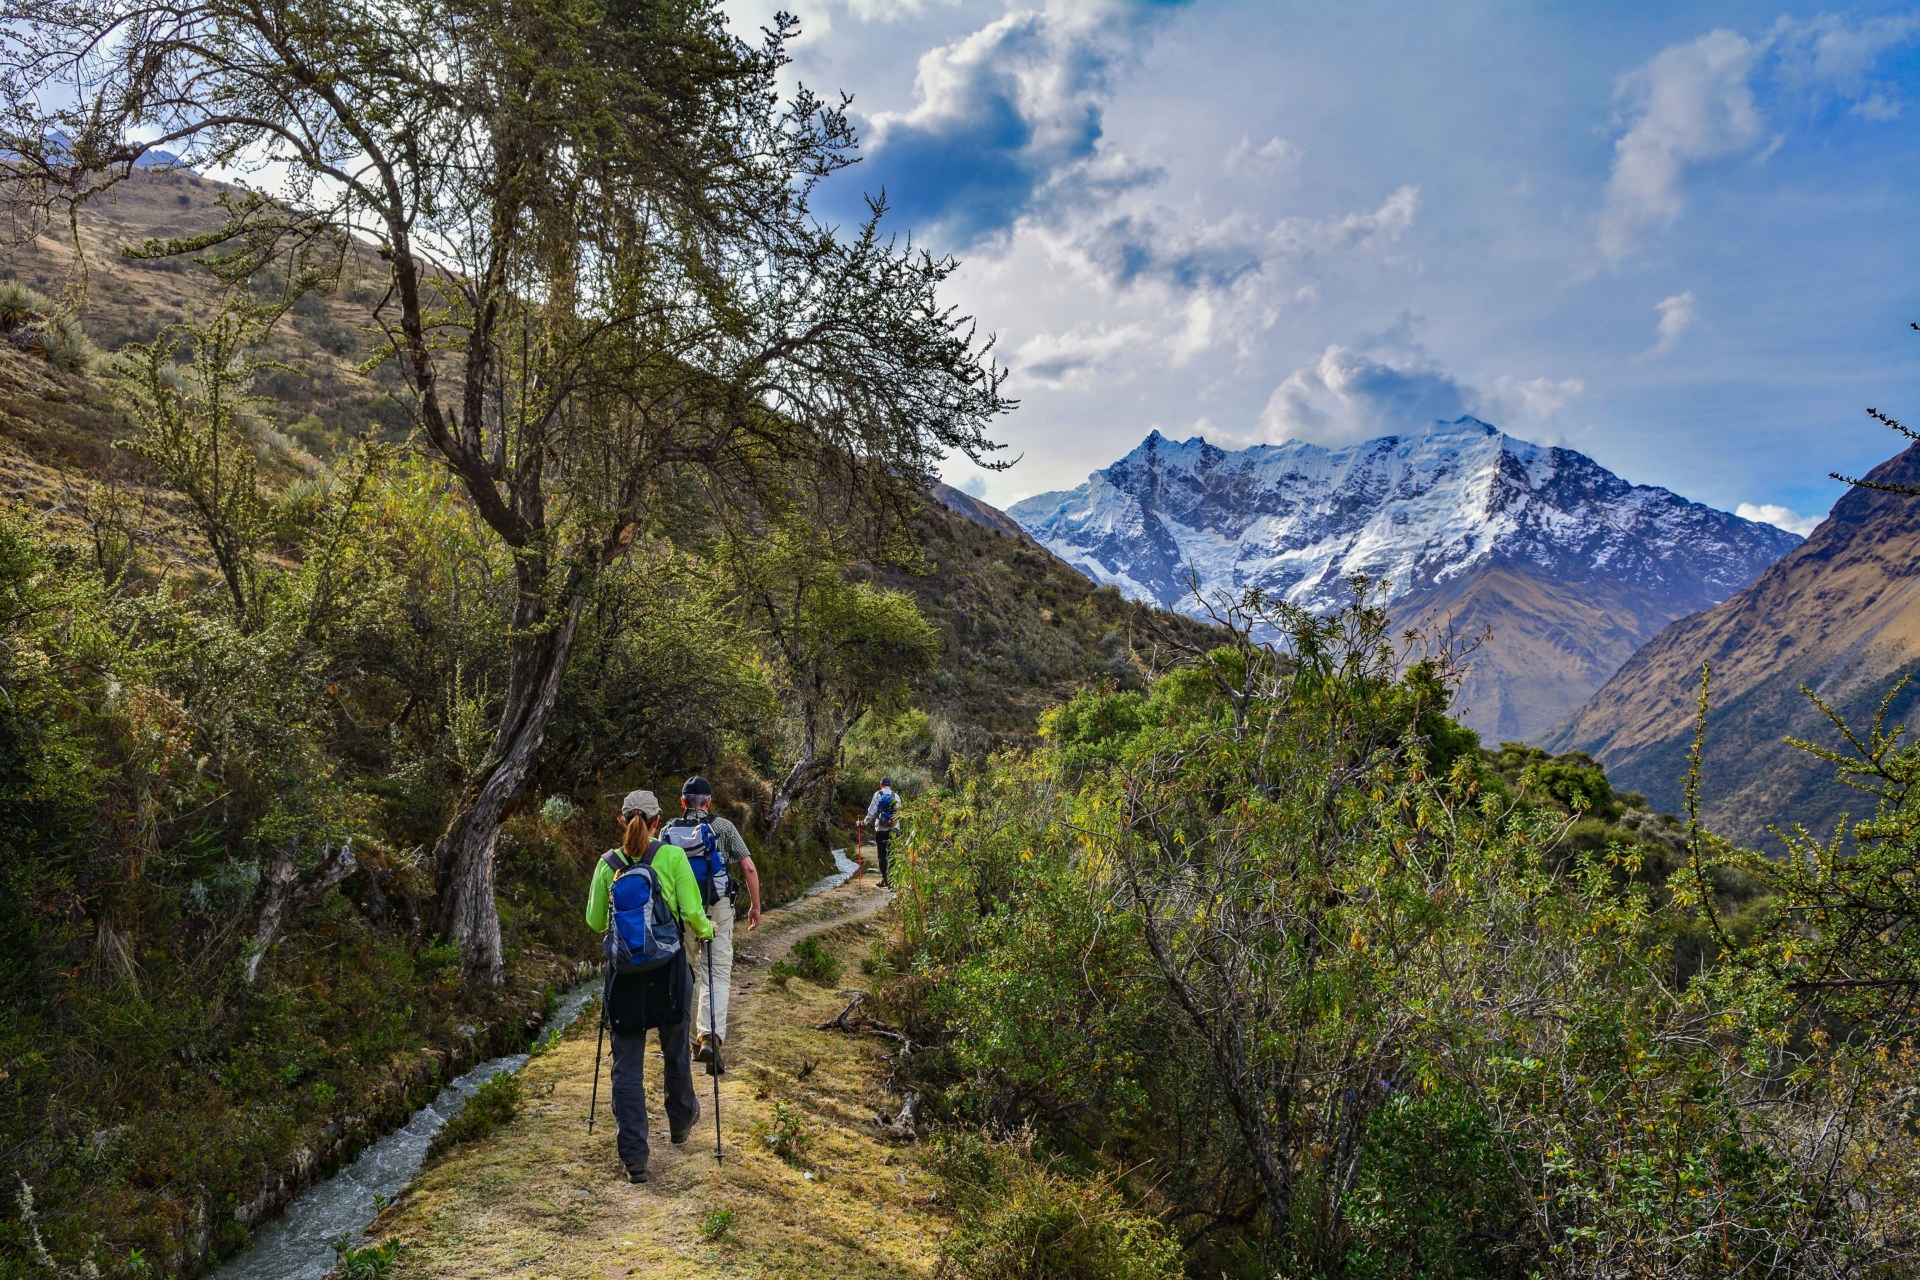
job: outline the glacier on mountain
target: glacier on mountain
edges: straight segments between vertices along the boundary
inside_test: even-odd
[[[1802,541],[1797,535],[1687,500],[1661,487],[1630,485],[1577,451],[1520,441],[1470,416],[1336,450],[1298,441],[1228,452],[1198,436],[1178,443],[1155,432],[1129,454],[1076,489],[1027,497],[1007,511],[1034,539],[1099,583],[1114,585],[1130,597],[1191,613],[1204,612],[1188,584],[1191,572],[1208,598],[1256,586],[1318,613],[1338,608],[1348,597],[1347,579],[1361,573],[1381,583],[1386,601],[1435,588],[1482,566],[1504,561],[1571,585],[1593,579],[1706,602],[1722,600]]]

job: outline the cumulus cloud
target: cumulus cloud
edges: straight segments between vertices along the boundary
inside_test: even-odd
[[[1137,6],[1098,2],[1015,10],[956,42],[928,50],[918,61],[913,107],[872,116],[871,160],[895,207],[910,225],[939,224],[957,244],[969,244],[1007,229],[1067,169],[1095,161],[1114,69],[1132,59],[1153,19]],[[1150,171],[1105,175],[1128,183],[1151,179]],[[1093,171],[1073,185],[1085,195],[1086,182],[1103,176]]]
[[[984,476],[976,473],[967,477],[958,487],[961,491],[979,499],[985,499],[988,491],[988,485]]]
[[[1284,171],[1296,165],[1303,154],[1299,147],[1285,139],[1275,136],[1260,144],[1254,144],[1248,136],[1244,135],[1222,158],[1221,170],[1230,177],[1254,173]]]
[[[1337,344],[1328,346],[1314,364],[1295,370],[1272,392],[1261,418],[1261,431],[1269,440],[1303,439],[1325,444],[1348,443],[1467,413],[1467,392],[1450,374],[1428,361],[1386,362]]]
[[[1666,49],[1621,81],[1616,97],[1626,103],[1627,128],[1615,145],[1615,160],[1600,221],[1599,248],[1609,260],[1618,262],[1646,230],[1670,228],[1683,208],[1681,182],[1687,167],[1750,148],[1764,136],[1766,123],[1756,103],[1750,79],[1757,54],[1756,45],[1736,33],[1722,29]]]
[[[1452,420],[1467,413],[1522,432],[1549,422],[1585,389],[1582,379],[1499,377],[1483,388],[1465,383],[1413,347],[1378,354],[1334,344],[1326,348],[1314,362],[1291,373],[1271,394],[1260,421],[1259,436],[1273,443],[1298,438],[1332,446],[1413,430],[1436,420]]]
[[[992,270],[1031,273],[1035,259],[1099,291],[1104,320],[1035,334],[1017,346],[1012,363],[1016,376],[1052,390],[1088,391],[1107,379],[1124,379],[1149,366],[1183,366],[1223,346],[1249,358],[1258,335],[1271,328],[1287,305],[1312,303],[1320,297],[1317,282],[1287,279],[1331,255],[1370,253],[1391,244],[1413,224],[1419,201],[1418,187],[1403,187],[1388,195],[1378,207],[1322,218],[1294,217],[1267,224],[1241,211],[1211,220],[1195,205],[1168,206],[1139,191],[1102,217],[1078,210],[1065,217],[1023,219],[1015,228],[1004,262]]]
[[[1697,307],[1693,293],[1689,290],[1663,299],[1655,305],[1660,317],[1656,324],[1656,341],[1637,358],[1645,359],[1664,355],[1672,350],[1680,337],[1697,319]]]
[[[1735,514],[1743,519],[1767,523],[1806,538],[1823,520],[1823,516],[1804,516],[1784,506],[1773,504],[1758,504],[1742,502],[1736,507]]]
[[[1670,229],[1684,209],[1684,179],[1692,167],[1741,155],[1767,156],[1783,139],[1771,135],[1755,86],[1846,102],[1853,113],[1874,121],[1896,118],[1900,109],[1890,86],[1875,84],[1869,73],[1886,50],[1920,36],[1920,19],[1910,15],[1855,23],[1829,14],[1806,22],[1784,18],[1756,41],[1722,28],[1665,49],[1621,79],[1615,93],[1621,131],[1598,225],[1597,246],[1607,261],[1618,264],[1647,233]]]

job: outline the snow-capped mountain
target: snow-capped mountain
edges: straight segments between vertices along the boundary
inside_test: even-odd
[[[1673,619],[1711,606],[1744,586],[1802,540],[1791,533],[1686,500],[1663,488],[1630,485],[1578,452],[1520,441],[1475,418],[1466,417],[1336,450],[1298,441],[1229,452],[1196,437],[1179,443],[1155,434],[1076,490],[1037,495],[1014,505],[1008,513],[1040,543],[1100,583],[1111,583],[1130,596],[1191,613],[1201,611],[1187,584],[1192,572],[1207,595],[1255,586],[1319,612],[1336,608],[1347,598],[1346,579],[1359,572],[1382,582],[1397,618],[1414,623],[1439,609],[1460,629],[1494,628],[1463,694],[1463,717],[1484,732],[1515,736],[1537,733],[1572,711],[1642,643]]]

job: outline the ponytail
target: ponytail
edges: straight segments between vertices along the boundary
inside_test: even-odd
[[[638,860],[643,857],[651,841],[653,825],[644,813],[635,813],[626,824],[622,841],[623,851],[630,860]]]

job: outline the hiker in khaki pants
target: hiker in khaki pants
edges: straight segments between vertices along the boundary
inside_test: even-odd
[[[728,867],[735,864],[748,892],[747,927],[756,931],[762,914],[759,875],[746,843],[733,823],[711,813],[712,786],[705,778],[695,775],[684,783],[681,798],[684,812],[661,832],[663,840],[684,849],[702,893],[702,901],[713,928],[712,938],[688,948],[695,979],[696,1034],[693,1060],[705,1063],[710,1076],[724,1072],[721,1048],[725,1038],[734,953],[733,938],[738,887]]]

